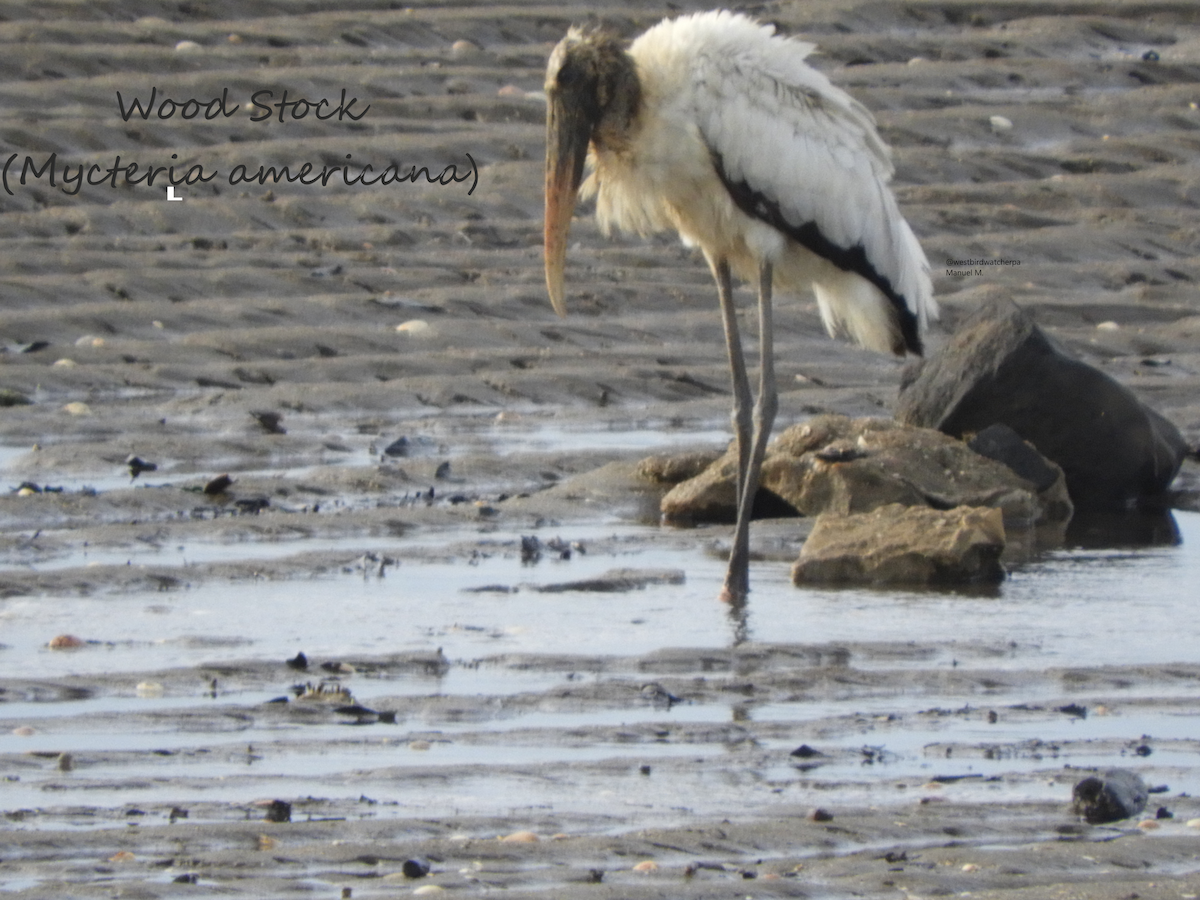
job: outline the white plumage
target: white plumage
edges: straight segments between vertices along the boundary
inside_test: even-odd
[[[741,182],[778,205],[787,222],[798,227],[812,221],[828,241],[844,249],[862,246],[865,256],[903,299],[922,331],[936,314],[926,258],[887,186],[893,172],[889,151],[877,134],[872,113],[804,61],[814,45],[773,35],[773,28],[723,10],[660,22],[628,47],[641,83],[646,110],[627,150],[612,153],[593,146],[590,160],[593,170],[583,187],[583,195],[597,194],[597,218],[606,231],[614,226],[641,234],[670,229],[711,255],[726,257],[740,277],[752,282],[764,257],[774,264],[777,286],[788,289],[814,288],[824,323],[832,335],[844,335],[881,352],[896,349],[886,327],[888,299],[874,287],[737,208],[713,166],[713,154],[718,154],[728,181]]]
[[[627,49],[610,34],[572,29],[551,54],[547,72],[546,266],[548,290],[556,310],[564,313],[563,280],[567,235],[576,193],[596,196],[599,224],[644,234],[671,229],[702,250],[717,281],[732,370],[739,455],[738,520],[724,594],[733,601],[744,599],[748,584],[748,527],[761,461],[777,407],[771,336],[772,285],[795,290],[812,287],[827,331],[880,351],[921,352],[921,333],[936,313],[926,258],[887,185],[894,169],[870,111],[804,62],[814,45],[774,35],[774,29],[735,13],[717,11],[666,20],[639,36]],[[730,284],[730,269],[759,288],[761,387],[753,411]],[[585,156],[592,173],[583,183]]]

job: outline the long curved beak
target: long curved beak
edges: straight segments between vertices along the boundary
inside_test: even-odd
[[[574,101],[570,95],[563,96],[555,92],[549,96],[547,122],[544,245],[546,283],[553,308],[561,317],[566,315],[564,299],[564,272],[568,234],[583,173],[593,123],[582,110],[583,104]]]

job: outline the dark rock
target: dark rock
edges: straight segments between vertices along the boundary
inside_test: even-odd
[[[608,570],[594,577],[572,581],[527,586],[531,590],[543,593],[583,592],[599,593],[622,593],[642,589],[654,585],[678,585],[686,582],[685,571],[678,569],[653,569],[618,568]]]
[[[520,556],[522,564],[530,565],[536,563],[541,559],[541,541],[535,536],[521,536],[520,541]]]
[[[301,671],[308,669],[308,660],[305,654],[301,651],[294,657],[286,661],[286,663],[289,667]]]
[[[146,461],[135,455],[131,455],[126,458],[125,463],[129,470],[132,479],[135,479],[144,472],[151,472],[156,471],[158,467],[156,463]]]
[[[287,434],[286,429],[281,426],[282,414],[275,411],[251,411],[250,414],[268,434]]]
[[[33,404],[29,397],[17,390],[6,388],[0,388],[0,408],[27,405]]]
[[[51,346],[50,341],[40,340],[36,340],[29,342],[10,345],[6,348],[12,352],[21,354],[38,352]]]
[[[408,456],[409,451],[409,442],[407,438],[402,436],[394,441],[384,448],[383,454],[390,457],[396,458]]]
[[[1002,517],[999,509],[963,507],[942,511],[926,507],[891,504],[868,513],[842,516],[830,514],[819,515],[792,571],[793,583],[935,585],[998,582],[1005,577],[999,560],[1006,541]]]
[[[1121,769],[1112,769],[1099,776],[1090,776],[1077,783],[1073,790],[1073,811],[1091,824],[1099,824],[1117,821],[1137,815],[1145,809],[1148,798],[1148,791],[1141,777],[1132,771]]]
[[[233,479],[227,474],[222,474],[209,481],[203,488],[203,493],[210,496],[218,495],[226,491],[233,483]]]
[[[338,714],[359,717],[377,717],[378,713],[374,710],[357,703],[335,707],[334,712]]]
[[[790,756],[805,759],[811,758],[824,755],[807,744],[803,744],[789,753]]]
[[[430,870],[430,865],[425,859],[408,859],[402,865],[402,872],[406,878],[413,879],[423,878],[429,874]]]
[[[1032,483],[1040,493],[1050,487],[1063,475],[1061,469],[1047,461],[1032,445],[1025,441],[1010,427],[1001,423],[995,423],[974,436],[967,442],[970,448],[981,455],[1005,465],[1020,477]]]
[[[286,823],[291,821],[292,805],[286,801],[275,799],[268,805],[265,820],[278,823]]]
[[[933,428],[957,437],[980,433],[997,422],[1008,426],[1063,470],[1071,500],[1080,509],[1123,509],[1162,495],[1178,471],[1188,449],[1176,426],[1140,402],[1134,393],[1102,372],[1071,356],[1035,325],[1030,317],[1010,300],[995,300],[982,304],[939,351],[907,370],[902,384],[895,417],[904,423]]]

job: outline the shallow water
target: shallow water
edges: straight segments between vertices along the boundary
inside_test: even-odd
[[[551,690],[569,682],[564,672],[472,662],[501,654],[631,657],[667,648],[726,648],[742,628],[751,640],[774,643],[922,645],[940,648],[926,654],[851,657],[853,669],[1032,670],[1195,661],[1200,622],[1190,614],[1191,586],[1200,581],[1200,513],[1174,513],[1181,544],[1140,549],[1055,551],[1020,568],[993,594],[863,590],[796,590],[783,563],[757,563],[747,620],[739,624],[715,598],[725,563],[700,549],[666,550],[649,540],[655,528],[628,525],[561,530],[567,540],[616,536],[618,549],[523,565],[515,548],[449,563],[405,563],[402,540],[371,545],[402,558],[383,578],[351,569],[338,575],[278,582],[205,582],[169,592],[9,598],[0,607],[6,669],[28,680],[134,673],[238,660],[285,659],[302,650],[314,660],[440,649],[451,663],[442,674],[352,678],[347,682],[361,703],[394,696],[500,696]],[[246,783],[213,784],[245,775],[263,792],[283,790],[336,796],[379,788],[400,797],[386,814],[404,815],[436,798],[432,787],[386,788],[375,777],[349,774],[378,765],[471,771],[471,766],[587,766],[605,760],[726,759],[730,749],[719,735],[708,741],[615,743],[599,736],[533,745],[521,734],[661,724],[668,732],[692,722],[795,727],[797,733],[757,743],[779,761],[815,721],[833,721],[822,747],[846,754],[798,778],[812,789],[838,782],[843,801],[882,778],[980,777],[953,789],[963,798],[1046,799],[1062,791],[1037,778],[999,785],[988,778],[1061,766],[1120,766],[1124,752],[1078,744],[1063,754],[1022,749],[1023,742],[1131,742],[1146,734],[1160,741],[1200,739],[1200,715],[1168,707],[1088,719],[1052,715],[990,724],[979,714],[928,719],[926,709],[1058,702],[1069,688],[1044,684],[1019,692],[955,695],[868,686],[785,703],[722,702],[560,712],[533,707],[458,723],[419,715],[363,730],[340,724],[222,720],[222,710],[254,709],[307,676],[289,672],[275,690],[224,688],[213,698],[199,681],[185,695],[147,696],[104,688],[83,699],[4,703],[0,753],[172,753],[171,779],[160,784],[142,763],[131,787],[127,763],[99,764],[66,780],[50,763],[6,786],[6,807],[44,805],[86,789],[89,804],[245,799]],[[753,762],[733,786],[678,772],[660,777],[651,795],[633,789],[630,797],[668,817],[678,813],[678,795],[705,794],[689,810],[741,809],[797,782],[797,769],[777,762]],[[615,567],[674,568],[686,572],[686,583],[613,594],[535,592],[528,587],[590,578]],[[528,790],[519,777],[460,775],[455,779],[459,809],[476,811],[519,803]],[[544,790],[558,809],[587,809],[587,791],[608,782],[580,777]],[[287,545],[225,544],[168,550],[199,559],[283,552]],[[62,632],[83,634],[97,642],[72,653],[45,649],[46,637]],[[200,733],[179,729],[171,714],[208,709],[217,717]],[[1200,780],[1191,769],[1171,773],[1172,790],[1200,793]],[[436,735],[428,753],[404,749],[411,736]],[[853,752],[860,747],[881,748],[869,768]],[[489,547],[513,547],[516,535],[490,535]],[[1141,767],[1148,777],[1169,759],[1161,753]],[[11,733],[22,721],[36,724],[34,736]],[[367,544],[344,540],[329,547],[361,551]],[[185,762],[179,753],[198,746],[209,749]],[[256,748],[254,761],[236,756],[242,745]],[[516,588],[513,592],[472,592],[488,585]],[[248,629],[247,604],[262,627]],[[481,731],[493,736],[482,744],[469,737]],[[1000,746],[993,759],[977,748]],[[1156,684],[1159,699],[1176,692]]]
[[[124,467],[97,458],[93,471],[58,473],[45,479],[45,484],[69,492],[84,490],[107,491],[146,486],[179,485],[227,471],[239,478],[303,479],[328,466],[365,466],[383,459],[382,449],[403,436],[409,440],[403,458],[434,458],[450,460],[473,454],[503,457],[516,454],[624,451],[653,452],[727,446],[732,434],[724,422],[683,418],[609,418],[593,421],[559,420],[553,416],[531,414],[503,420],[473,413],[405,423],[390,430],[386,436],[328,435],[302,415],[287,419],[288,435],[307,443],[286,457],[247,460],[245,454],[205,458],[203,470],[198,471],[169,459],[154,459],[160,468],[132,480]],[[14,489],[24,480],[42,481],[21,475],[21,462],[30,452],[30,447],[0,444],[0,489]],[[319,446],[330,440],[340,449]]]
[[[69,534],[46,533],[42,547],[17,545],[0,558],[0,575],[7,570],[62,573],[94,566],[152,567],[174,573],[179,586],[163,591],[114,591],[13,597],[0,601],[0,662],[21,682],[0,705],[0,754],[7,756],[4,808],[76,808],[49,816],[56,828],[111,827],[110,818],[78,810],[132,804],[245,803],[248,796],[314,796],[345,804],[374,791],[390,802],[360,815],[405,817],[433,807],[480,815],[528,805],[588,813],[599,791],[651,821],[738,811],[835,790],[840,802],[911,803],[904,790],[880,794],[880,785],[914,786],[938,776],[967,778],[945,789],[962,799],[984,802],[1061,798],[1062,786],[1036,773],[1072,766],[1121,766],[1129,743],[1149,734],[1162,748],[1138,769],[1180,791],[1200,793],[1200,777],[1170,747],[1200,737],[1200,714],[1189,708],[1191,683],[1153,685],[1158,705],[1132,711],[1136,686],[1121,692],[1126,707],[1111,716],[1072,718],[1052,711],[1064,696],[1085,704],[1105,699],[1053,678],[949,691],[899,680],[894,689],[872,677],[799,692],[794,700],[755,700],[736,693],[663,707],[639,699],[639,688],[656,677],[637,668],[589,671],[592,659],[633,659],[685,647],[683,668],[735,643],[892,648],[886,652],[850,652],[848,672],[1037,672],[1049,669],[1194,662],[1200,621],[1190,615],[1191,585],[1200,582],[1200,513],[1174,513],[1178,542],[1138,547],[1108,536],[1020,561],[999,589],[968,592],[795,588],[786,562],[755,562],[751,600],[741,618],[715,600],[726,565],[703,532],[686,541],[666,541],[659,526],[619,521],[509,532],[488,528],[415,529],[401,536],[139,543],[124,547],[73,545]],[[593,449],[651,451],[702,439],[721,447],[726,430],[694,421],[566,423],[534,416],[511,422],[476,416],[416,423],[409,451],[416,456]],[[394,723],[355,728],[335,715],[298,718],[267,704],[300,682],[320,680],[321,670],[238,676],[238,666],[283,661],[302,651],[315,662],[440,651],[448,663],[436,672],[400,668],[344,678],[359,703],[388,710],[402,698],[462,698],[462,720],[438,706],[405,708]],[[274,580],[204,578],[209,563],[298,559],[318,552],[344,561],[321,576]],[[601,575],[614,568],[679,570],[684,582],[615,593],[535,590]],[[523,564],[519,551],[521,533],[581,542],[588,551]],[[608,700],[573,708],[548,698],[588,683],[619,688]],[[802,741],[829,755],[812,771],[795,766],[787,754]],[[118,472],[96,478],[72,477],[66,487],[126,488],[130,481]],[[60,632],[85,636],[89,645],[75,651],[49,651],[46,641]],[[78,772],[59,773],[54,756],[65,751],[86,762]],[[0,447],[0,477],[26,450]],[[363,462],[363,439],[333,461]],[[166,693],[132,687],[141,678],[163,678]],[[473,548],[441,562],[424,561],[448,547]],[[548,654],[567,665],[505,663]],[[249,474],[302,478],[307,467]],[[1046,710],[1023,717],[1006,713],[1020,703]],[[211,685],[204,666],[235,672]],[[996,724],[986,722],[989,704],[1006,712]],[[396,782],[398,772],[444,774]],[[561,778],[530,777],[557,767],[569,773]],[[378,574],[378,558],[398,560]]]
[[[569,561],[547,560],[525,566],[514,550],[444,563],[405,563],[403,541],[363,540],[195,545],[142,551],[88,551],[76,560],[134,564],[269,557],[329,548],[359,555],[367,550],[394,555],[401,563],[378,577],[352,568],[338,575],[284,581],[210,582],[154,593],[13,597],[0,604],[7,668],[31,678],[118,671],[132,672],[250,657],[284,659],[301,650],[320,658],[442,648],[450,659],[471,659],[504,652],[637,656],[664,647],[724,647],[735,638],[728,610],[714,601],[724,569],[724,561],[699,549],[665,549],[652,543],[653,527],[627,525],[554,530],[539,536],[589,540],[600,535],[618,537],[620,552],[576,554]],[[968,654],[956,664],[994,667],[1122,665],[1193,661],[1200,638],[1200,618],[1190,615],[1193,586],[1200,582],[1200,513],[1175,512],[1181,544],[1140,550],[1059,550],[1015,570],[994,595],[923,591],[794,588],[785,563],[756,563],[745,631],[750,640],[789,643],[896,642],[1009,644],[1013,652],[972,662]],[[686,582],[614,594],[542,593],[521,587],[589,579],[615,567],[680,569]],[[48,638],[66,631],[98,643],[70,654],[44,649]],[[244,612],[250,603],[266,628],[247,630]],[[479,534],[439,533],[433,540],[447,544]],[[496,546],[519,535],[491,534]],[[477,590],[491,586],[509,588],[508,592]]]

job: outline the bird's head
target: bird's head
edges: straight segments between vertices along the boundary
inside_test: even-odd
[[[618,38],[600,30],[586,30],[574,27],[554,49],[548,63],[545,90],[547,97],[547,135],[544,239],[546,279],[551,301],[557,314],[565,316],[564,275],[567,239],[590,142],[603,146],[618,140],[627,132],[640,104],[640,91],[634,64]]]

